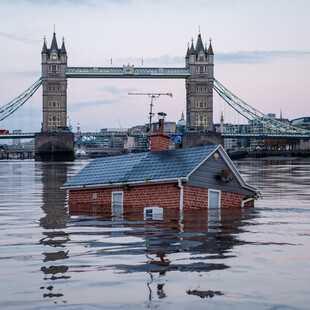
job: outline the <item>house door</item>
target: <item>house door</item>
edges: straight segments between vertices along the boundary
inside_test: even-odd
[[[112,214],[113,218],[120,219],[122,219],[123,211],[123,192],[112,192],[112,207],[111,205]]]
[[[208,195],[208,223],[209,231],[218,231],[219,229],[221,218],[221,210],[220,205],[221,195],[221,191],[215,190],[210,190],[209,188]]]
[[[209,195],[208,203],[208,207],[215,208],[220,208],[220,200],[221,192],[217,190],[209,190],[208,197]]]

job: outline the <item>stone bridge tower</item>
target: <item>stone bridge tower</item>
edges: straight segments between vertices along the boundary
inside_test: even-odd
[[[65,47],[64,40],[60,49],[58,48],[55,31],[54,32],[52,42],[48,50],[45,39],[44,40],[41,56],[42,74],[43,102],[43,118],[41,132],[35,134],[35,156],[36,160],[49,161],[70,161],[74,160],[74,134],[67,129],[67,79],[66,75],[67,67],[67,53]]]
[[[186,82],[186,122],[190,129],[200,130],[204,130],[209,132],[213,132],[213,88],[214,66],[214,55],[210,39],[209,49],[208,47],[203,45],[201,35],[199,30],[197,42],[195,47],[192,39],[191,47],[188,46],[187,53],[185,59],[186,66],[190,69],[191,76]]]
[[[44,41],[41,55],[42,73],[43,103],[43,119],[41,132],[54,132],[65,129],[67,126],[67,80],[66,76],[67,64],[67,55],[64,42],[63,40],[61,49],[58,48],[55,31],[50,48],[48,50],[45,39]]]

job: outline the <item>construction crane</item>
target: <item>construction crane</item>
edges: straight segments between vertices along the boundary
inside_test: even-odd
[[[171,92],[169,93],[128,93],[128,95],[138,95],[149,96],[147,97],[151,98],[150,108],[149,117],[149,126],[148,131],[151,131],[151,127],[153,114],[152,110],[153,108],[153,103],[154,99],[155,99],[163,95],[166,95],[172,97],[172,93]]]

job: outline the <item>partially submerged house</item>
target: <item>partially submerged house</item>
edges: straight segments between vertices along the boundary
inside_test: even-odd
[[[260,193],[257,188],[246,183],[226,153],[221,145],[213,145],[182,149],[168,150],[170,136],[161,133],[151,134],[151,152],[99,158],[93,161],[62,186],[63,189],[69,190],[69,205],[70,211],[82,213],[109,210],[113,213],[120,213],[130,210],[138,209],[152,212],[152,207],[184,210],[206,208],[226,208],[246,206],[254,206],[254,198]]]

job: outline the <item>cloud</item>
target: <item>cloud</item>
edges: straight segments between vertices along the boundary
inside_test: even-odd
[[[159,57],[145,58],[141,57],[137,58],[129,57],[131,58],[124,58],[113,60],[113,63],[120,64],[128,64],[128,62],[131,66],[132,64],[138,67],[144,66],[145,67],[158,65],[156,66],[166,66],[164,65],[171,66],[180,66],[184,65],[185,59],[184,61],[184,56],[177,56],[163,55]]]
[[[276,60],[274,59],[293,57],[310,56],[310,51],[238,51],[240,52],[228,53],[221,53],[215,54],[215,58],[217,63],[233,64],[251,64],[266,63]]]
[[[116,86],[110,85],[102,87],[98,88],[97,87],[97,91],[104,93],[113,94],[113,97],[115,94],[122,93],[126,93],[130,92],[137,91],[137,88],[124,88]]]
[[[275,60],[281,58],[297,57],[308,56],[310,55],[310,51],[237,51],[239,52],[223,53],[215,53],[215,63],[236,64],[250,64],[267,63]],[[162,56],[155,58],[156,57],[143,59],[143,66],[147,67],[150,66],[166,66],[171,67],[175,66],[179,67],[183,67],[185,60],[185,56],[178,56],[162,55]],[[128,63],[133,64],[139,68],[142,64],[142,58],[129,58],[125,59],[117,59],[115,63]]]
[[[35,39],[33,39],[33,36],[22,34],[12,33],[0,32],[0,36],[11,39],[17,41],[23,42],[29,44],[31,44],[41,42],[41,40]]]
[[[0,70],[0,76],[6,76],[21,77],[25,77],[32,76],[36,78],[34,79],[39,79],[37,78],[41,77],[41,71],[17,71],[1,72]]]
[[[92,107],[99,106],[107,105],[120,103],[120,102],[119,98],[114,98],[112,99],[108,99],[92,101],[82,102],[70,103],[70,112],[75,112],[80,111],[86,108]]]
[[[90,7],[94,7],[107,4],[127,4],[132,2],[132,0],[39,0],[6,0],[6,2],[10,4],[21,3],[29,3],[33,5],[38,5],[38,1],[40,6],[41,5],[52,5],[54,6],[59,5],[63,6],[64,5],[71,5],[76,6],[78,5]]]
[[[47,5],[51,4],[55,5],[60,4],[71,4],[75,5],[82,4],[89,5],[94,3],[96,1],[92,0],[39,0],[41,1],[35,0],[6,0],[6,2],[10,4],[21,3],[30,3],[34,5],[38,5],[38,1],[40,5]]]

